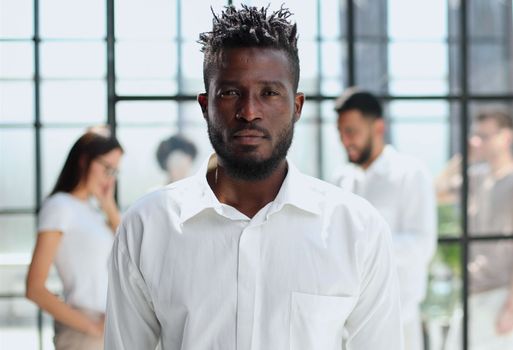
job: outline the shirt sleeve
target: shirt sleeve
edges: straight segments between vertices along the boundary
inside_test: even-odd
[[[38,218],[38,225],[37,230],[38,232],[49,231],[59,231],[63,233],[68,231],[70,224],[70,220],[72,220],[72,215],[70,206],[58,195],[54,195],[46,200],[41,208]]]
[[[128,231],[124,225],[120,225],[117,236],[112,249],[109,267],[109,280],[105,332],[105,350],[155,349],[160,335],[160,324],[155,314],[153,304],[148,289],[140,272],[129,255],[126,242]]]
[[[401,311],[396,267],[393,259],[390,233],[387,225],[376,212],[369,228],[369,238],[363,242],[364,246],[356,247],[359,251],[363,251],[361,259],[362,282],[358,302],[346,322],[347,338],[347,350],[391,349],[403,350],[403,336],[401,322]]]

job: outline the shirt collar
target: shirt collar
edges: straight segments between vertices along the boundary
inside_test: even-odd
[[[188,192],[183,195],[181,203],[180,220],[183,223],[199,213],[210,208],[215,210],[220,208],[222,204],[218,200],[209,185],[206,176],[208,171],[214,169],[217,165],[217,156],[212,153],[203,163],[197,172],[192,176],[191,181],[187,190]]]
[[[320,214],[321,210],[320,208],[321,194],[314,190],[311,186],[307,176],[300,172],[289,159],[287,159],[288,171],[283,183],[279,191],[268,212],[268,216],[280,210],[286,205],[291,205],[305,211],[315,214]],[[180,221],[183,223],[201,212],[205,210],[212,209],[219,213],[223,204],[219,202],[209,185],[207,181],[206,175],[208,171],[214,169],[217,165],[217,155],[214,153],[204,162],[196,174],[190,179],[196,188],[185,194],[182,198],[181,204]]]
[[[291,205],[299,209],[315,214],[321,214],[321,206],[322,194],[313,187],[311,181],[308,181],[309,177],[301,173],[289,159],[287,159],[288,171],[281,188],[274,201],[274,209],[269,212],[275,212],[287,205]]]

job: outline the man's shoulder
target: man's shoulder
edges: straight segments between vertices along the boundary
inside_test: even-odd
[[[351,163],[345,163],[345,164],[338,166],[332,174],[329,180],[329,182],[337,186],[340,186],[341,181],[346,178],[354,176],[358,171],[357,166]]]
[[[185,200],[194,201],[195,196],[199,195],[199,185],[196,178],[192,177],[187,178],[156,189],[142,196],[131,205],[125,214],[123,218],[138,217],[144,217],[150,214],[156,214],[160,212],[166,212],[170,214],[179,210],[180,206]]]
[[[305,179],[306,189],[315,194],[319,199],[324,208],[333,207],[350,211],[355,213],[359,212],[363,213],[367,213],[374,210],[371,204],[365,199],[341,187],[323,180],[306,175],[304,175]]]

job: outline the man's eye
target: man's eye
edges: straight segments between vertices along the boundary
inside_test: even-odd
[[[263,95],[266,96],[277,96],[280,94],[276,91],[272,90],[268,90],[264,91]]]
[[[221,97],[238,96],[238,92],[235,90],[224,90],[226,91],[222,91],[220,95],[221,95]]]

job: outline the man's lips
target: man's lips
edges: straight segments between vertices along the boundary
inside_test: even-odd
[[[233,133],[232,137],[235,142],[242,145],[256,145],[258,144],[268,137],[267,133],[265,131],[258,128],[244,128],[246,129],[239,130]]]
[[[242,137],[247,138],[245,137],[254,138],[264,138],[265,136],[266,135],[262,132],[257,130],[250,129],[246,129],[234,133],[233,136],[233,137],[238,138]]]

